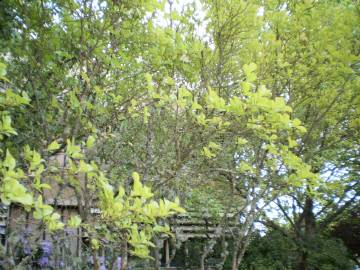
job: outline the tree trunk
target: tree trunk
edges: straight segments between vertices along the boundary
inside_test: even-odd
[[[170,253],[169,249],[170,249],[169,243],[169,239],[166,239],[164,242],[165,259],[165,265],[166,267],[170,267]]]
[[[307,264],[307,251],[301,251],[299,263],[297,269],[300,270],[306,270],[308,269]]]
[[[159,270],[161,266],[160,257],[159,250],[156,246],[154,249],[154,268],[155,270]]]
[[[127,243],[128,242],[124,241],[122,249],[121,264],[121,270],[126,270],[127,266]]]
[[[313,200],[311,197],[307,196],[305,203],[303,215],[304,215],[305,230],[303,231],[305,232],[304,239],[305,243],[305,248],[301,248],[299,256],[299,262],[297,268],[299,270],[307,270],[309,269],[308,260],[308,253],[307,246],[310,245],[314,237],[316,226],[315,219],[315,217],[313,213]]]
[[[94,266],[94,270],[99,270],[100,266],[99,265],[97,254],[97,252],[94,248],[92,251],[93,262]]]
[[[209,243],[205,243],[205,244],[202,255],[201,254],[200,261],[200,268],[201,270],[205,270],[205,261],[207,257],[211,252],[214,245],[215,245],[216,241],[215,241],[213,239],[209,241],[211,242]]]
[[[153,250],[154,254],[154,268],[155,270],[159,270],[161,266],[161,258],[160,253],[159,251],[161,247],[160,246],[160,240],[156,238],[154,238],[154,240],[155,246]]]
[[[240,239],[237,239],[236,243],[234,247],[232,259],[232,268],[230,269],[234,270],[237,270],[238,268],[238,251],[240,244]]]
[[[217,268],[215,269],[222,270],[223,268],[225,263],[228,256],[228,245],[226,241],[225,235],[223,235],[221,241],[222,252],[221,253],[221,259],[220,263],[217,264]]]
[[[189,266],[189,251],[187,241],[185,241],[184,244],[185,261],[185,267],[188,268]]]

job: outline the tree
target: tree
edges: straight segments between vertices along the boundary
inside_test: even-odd
[[[232,269],[238,269],[254,232],[255,223],[259,221],[283,233],[297,250],[297,268],[306,269],[311,263],[309,244],[315,239],[321,239],[336,220],[355,205],[358,199],[359,99],[358,60],[358,9],[352,1],[205,1],[180,6],[172,1],[48,0],[27,2],[3,1],[0,5],[1,61],[7,64],[12,91],[3,92],[4,99],[14,93],[19,106],[11,110],[12,128],[7,131],[17,130],[18,136],[3,137],[2,148],[9,149],[13,159],[4,150],[3,159],[17,162],[28,175],[34,174],[36,195],[29,204],[49,209],[39,198],[46,196],[44,189],[69,188],[77,199],[82,228],[93,238],[93,252],[101,244],[110,248],[116,254],[129,251],[126,245],[132,242],[133,252],[143,257],[147,256],[151,238],[157,245],[153,249],[155,269],[160,267],[159,245],[155,235],[156,230],[167,231],[166,222],[151,210],[164,208],[169,215],[182,210],[177,203],[202,209],[198,202],[211,201],[205,212],[215,217],[237,214],[236,225],[232,230],[234,248],[228,257],[229,246],[224,239],[229,229],[226,219],[219,219],[216,237],[204,242],[201,262],[203,266],[216,244],[223,244],[222,268],[227,258],[232,259]],[[52,166],[50,160],[57,154],[64,154],[68,162],[62,166]],[[90,210],[93,203],[98,204],[102,214],[96,221],[92,220]],[[197,15],[201,7],[204,11],[206,34],[200,35],[197,29],[204,28]],[[11,187],[1,200],[21,200],[21,196],[11,196]],[[4,111],[3,126],[7,128],[10,113]],[[124,224],[121,210],[130,214],[129,222]],[[267,214],[276,210],[279,218],[270,218]],[[163,198],[180,199],[173,204]],[[52,177],[59,182],[46,183]],[[80,219],[74,218],[71,223],[77,224]]]

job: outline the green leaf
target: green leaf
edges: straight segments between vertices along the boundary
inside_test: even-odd
[[[211,149],[216,150],[220,150],[221,148],[221,146],[213,142],[209,142],[208,147]]]
[[[33,203],[33,198],[32,194],[28,193],[24,193],[22,194],[17,196],[13,198],[13,201],[16,202],[23,204],[25,206],[31,206]]]
[[[88,148],[92,148],[94,145],[95,141],[95,137],[91,135],[90,135],[87,140],[86,143],[86,147]]]
[[[207,147],[203,147],[202,152],[202,153],[205,157],[210,158],[216,157],[216,154],[210,151],[211,150]]]
[[[193,102],[192,103],[191,109],[194,110],[202,110],[203,109],[202,106],[195,101]]]
[[[140,176],[137,172],[133,172],[132,175],[132,179],[133,177],[134,182],[139,182],[140,180]]]
[[[83,157],[83,153],[82,155],[80,146],[75,145],[73,139],[71,142],[68,138],[67,142],[67,146],[66,151],[67,155],[71,157],[71,158],[78,159],[82,159]]]
[[[133,188],[132,193],[131,191],[131,196],[136,197],[147,199],[151,198],[153,195],[153,194],[150,189],[150,188],[147,187],[142,185],[140,181],[140,177],[138,173],[137,172],[133,172],[132,175],[134,181]]]
[[[100,247],[99,241],[98,240],[93,238],[92,240],[91,238],[91,245],[94,250],[98,250]]]
[[[30,170],[34,170],[38,168],[43,161],[44,163],[44,161],[41,157],[39,153],[37,151],[33,150],[32,156],[32,160],[30,162]]]
[[[217,93],[214,91],[210,89],[209,89],[206,98],[207,96],[207,104],[209,108],[218,109],[216,110],[222,111],[224,110],[226,106],[225,105],[225,100],[221,97],[219,97]]]
[[[61,216],[58,213],[54,213],[49,216],[46,216],[44,219],[45,222],[50,232],[53,232],[58,230],[63,229],[64,225],[60,220]]]
[[[239,167],[240,171],[245,172],[253,172],[253,167],[252,169],[251,165],[244,161],[242,161],[241,160],[240,165]]]
[[[165,78],[165,83],[171,86],[175,85],[175,83],[174,79],[168,76],[166,77]]]
[[[150,115],[148,109],[148,108],[146,105],[143,109],[143,118],[144,124],[147,124],[148,122],[148,118]]]
[[[3,163],[3,166],[7,167],[10,170],[14,170],[16,166],[16,161],[11,154],[7,148],[6,152],[6,156],[5,159]]]
[[[4,115],[3,117],[2,115],[2,120],[0,126],[0,132],[6,134],[4,135],[10,136],[11,134],[16,135],[17,135],[17,132],[13,128],[11,124],[11,117],[8,115]]]
[[[153,82],[151,74],[147,73],[145,73],[145,76],[144,74],[147,83],[147,87],[150,92],[151,92],[155,89],[154,88]]]
[[[72,216],[68,222],[69,227],[72,228],[78,228],[80,226],[81,222],[81,218],[79,216],[75,215],[76,216]]]
[[[288,146],[289,148],[293,148],[297,146],[298,145],[297,142],[289,137],[288,140]]]
[[[248,141],[246,139],[242,138],[237,138],[237,144],[240,145],[245,145]]]
[[[5,180],[1,188],[1,199],[3,203],[9,204],[12,202],[17,202],[25,206],[31,206],[33,203],[33,199],[32,194],[27,191],[26,188],[15,179],[10,178]]]
[[[247,78],[247,81],[250,82],[254,82],[256,79],[256,74],[254,72],[257,68],[257,67],[255,63],[251,63],[249,64],[245,64],[243,67],[244,72]]]
[[[79,164],[79,168],[78,170],[79,172],[88,173],[92,171],[93,171],[93,169],[92,165],[86,163],[82,160],[80,160]]]
[[[33,213],[35,219],[42,219],[49,216],[53,213],[53,209],[51,206],[44,204],[43,205],[42,196],[40,195],[35,202],[34,206],[35,210]]]
[[[192,95],[190,91],[183,87],[182,87],[180,88],[179,89],[179,98],[183,99],[184,98],[192,98]]]
[[[60,144],[56,141],[53,141],[47,148],[48,151],[54,151],[59,149],[60,148]]]
[[[5,75],[6,77],[6,64],[5,64],[1,62],[0,63],[0,78],[4,77]]]

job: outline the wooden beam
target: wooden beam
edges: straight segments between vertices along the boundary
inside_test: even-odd
[[[165,263],[166,267],[170,267],[170,263],[169,248],[169,240],[167,239],[166,238],[164,242],[165,258]]]

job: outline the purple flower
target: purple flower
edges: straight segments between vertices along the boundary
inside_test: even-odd
[[[28,245],[24,245],[23,250],[24,255],[28,256],[31,255],[32,251],[31,247]]]
[[[45,241],[47,240],[40,242],[40,245],[43,255],[50,256],[52,252],[52,243],[49,241]]]
[[[99,270],[106,270],[106,264],[105,266],[106,262],[105,257],[103,256],[101,256],[98,258],[100,266]]]
[[[22,233],[25,238],[29,237],[30,235],[31,237],[32,232],[30,228],[25,228],[27,229],[24,229]]]
[[[105,257],[104,256],[100,256],[99,255],[98,260],[100,264],[104,264],[105,262]]]
[[[63,261],[59,261],[58,264],[58,265],[60,268],[64,268],[65,267],[65,263]]]
[[[49,264],[49,258],[44,256],[42,257],[40,257],[38,261],[39,266],[43,268],[43,267],[47,267]]]
[[[117,267],[116,269],[120,270],[121,268],[122,258],[119,256],[118,255],[116,263]]]

